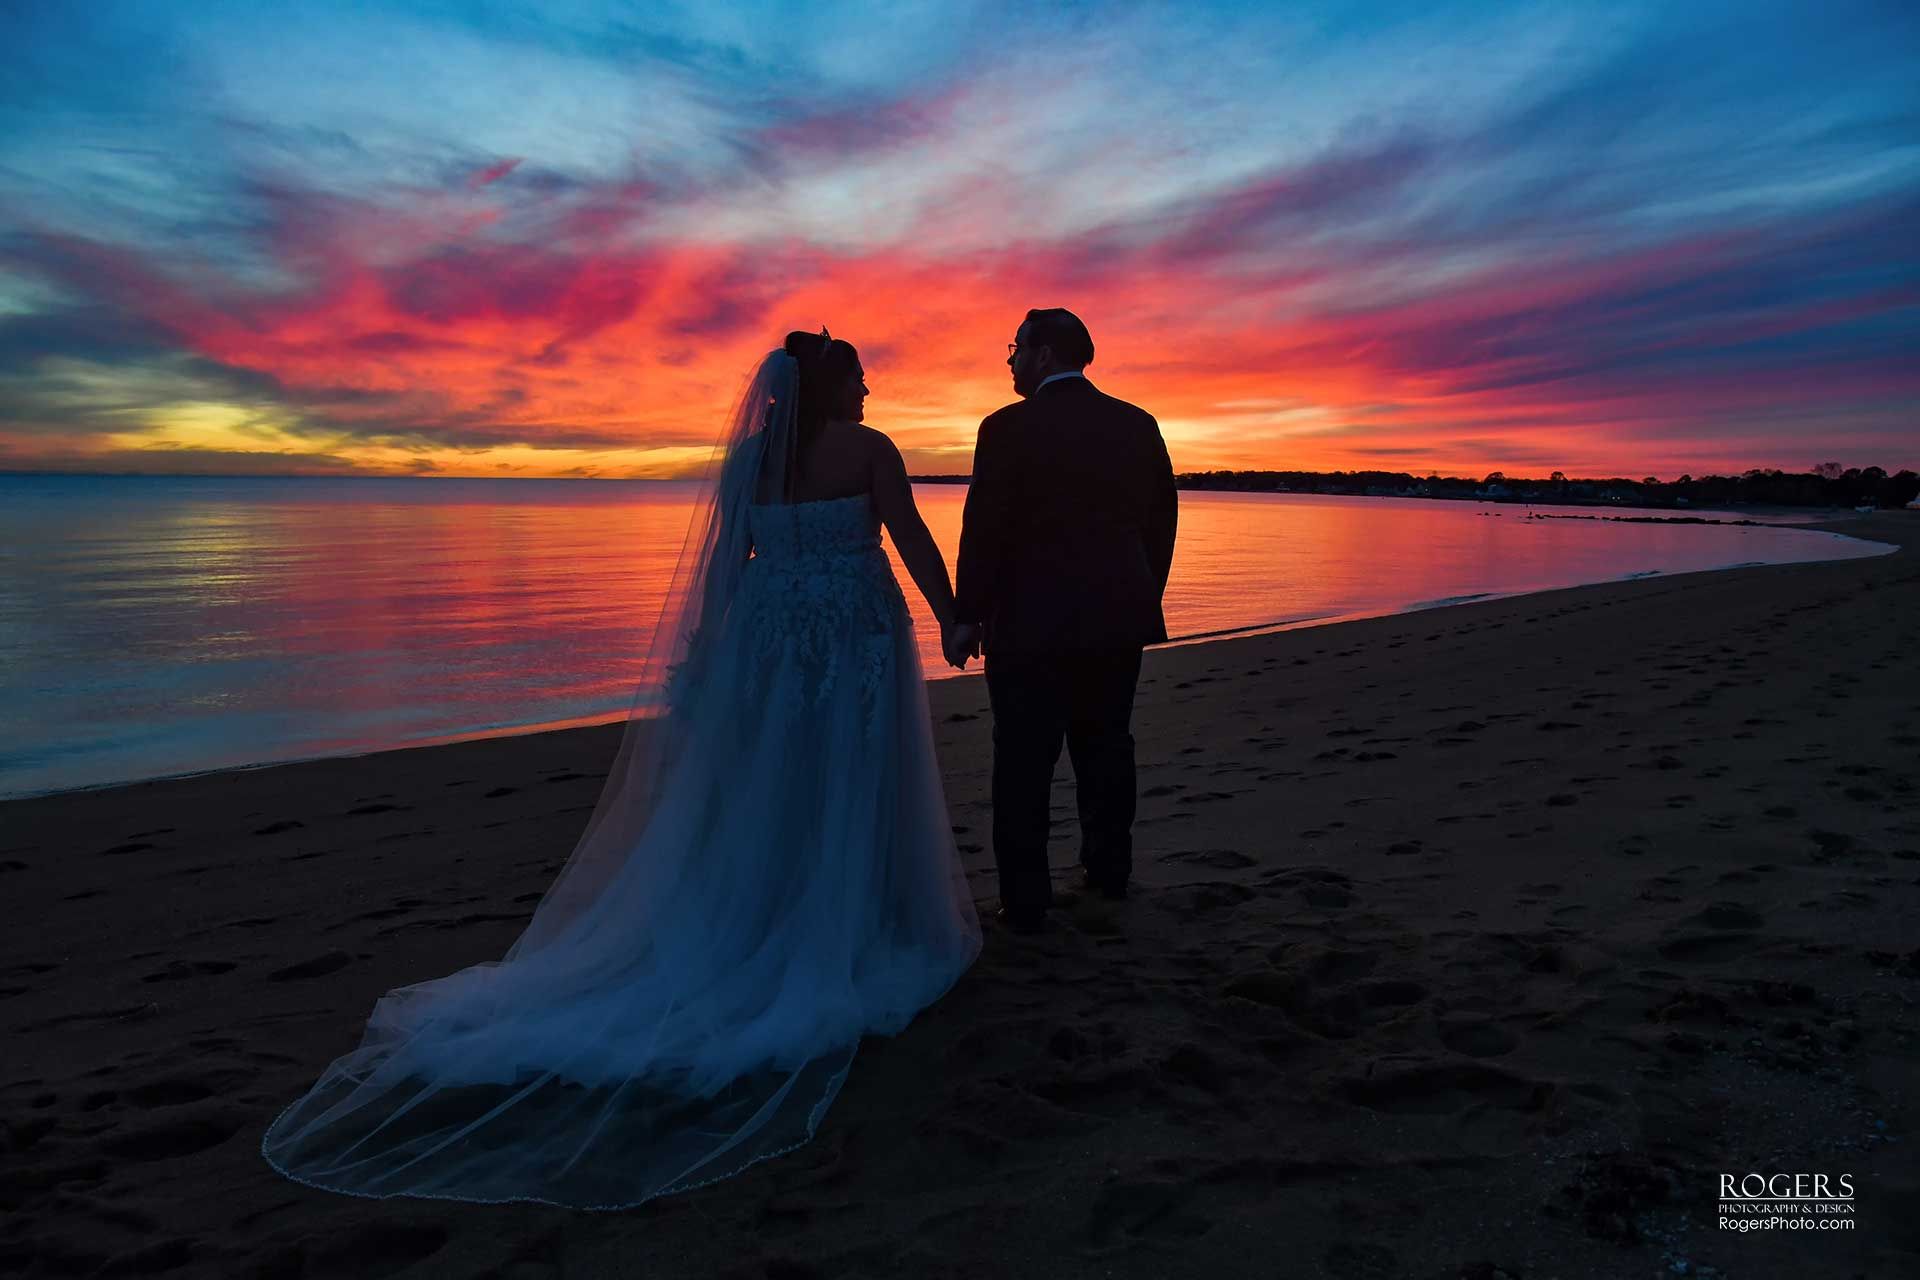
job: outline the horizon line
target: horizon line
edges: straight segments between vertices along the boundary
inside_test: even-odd
[[[317,479],[569,481],[636,483],[682,483],[702,480],[698,475],[659,477],[552,475],[466,475],[439,473],[317,472],[199,472],[39,469],[0,467],[0,477],[58,476],[63,477],[181,479]],[[1318,470],[1282,467],[1248,467],[1175,472],[1177,478],[1234,475],[1287,474],[1322,476],[1359,476],[1372,474],[1406,476],[1418,481],[1453,480],[1478,484],[1487,482],[1485,476],[1453,475],[1382,468]],[[1696,482],[1712,478],[1737,479],[1755,471],[1794,475],[1817,475],[1811,468],[1792,470],[1775,466],[1754,466],[1731,472],[1679,473]],[[1646,479],[1622,474],[1580,476],[1563,473],[1562,484],[1605,481],[1644,484]],[[909,473],[909,482],[948,482],[971,479],[971,472]],[[1508,483],[1554,483],[1549,474],[1536,477],[1501,471],[1488,472]],[[1879,468],[1889,478],[1917,468]],[[1677,484],[1680,480],[1667,481],[1654,477],[1655,484]],[[1863,472],[1877,464],[1846,469]]]

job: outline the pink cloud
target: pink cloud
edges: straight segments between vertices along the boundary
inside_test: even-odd
[[[469,177],[467,185],[470,190],[477,189],[488,185],[504,177],[515,169],[522,161],[522,157],[510,157],[475,172]]]

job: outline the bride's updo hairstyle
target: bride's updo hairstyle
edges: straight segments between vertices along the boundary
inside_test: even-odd
[[[859,365],[858,352],[849,342],[828,337],[825,332],[813,333],[794,331],[787,335],[782,349],[797,361],[799,378],[798,396],[795,408],[799,447],[804,448],[814,440],[834,409],[834,399]]]

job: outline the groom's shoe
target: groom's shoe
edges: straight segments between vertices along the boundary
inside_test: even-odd
[[[1128,896],[1128,883],[1122,879],[1118,881],[1095,877],[1089,872],[1083,872],[1081,887],[1088,892],[1093,892],[1110,901],[1125,900]]]
[[[1036,934],[1046,931],[1046,915],[1044,909],[1028,909],[1014,910],[1002,905],[995,913],[996,920],[1002,925],[1019,934]]]

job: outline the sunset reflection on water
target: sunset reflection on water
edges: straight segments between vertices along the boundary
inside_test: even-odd
[[[381,747],[625,713],[692,514],[693,487],[678,483],[637,482],[6,477],[0,495],[0,795]],[[1401,610],[1454,599],[1744,563],[1829,559],[1876,552],[1875,545],[1792,529],[1528,519],[1524,508],[1421,499],[1182,492],[1180,532],[1165,611],[1174,637]],[[958,542],[965,486],[917,485],[922,514],[950,563]],[[932,617],[895,557],[929,676],[947,675]],[[1622,512],[1540,507],[1535,512],[1587,516]]]

